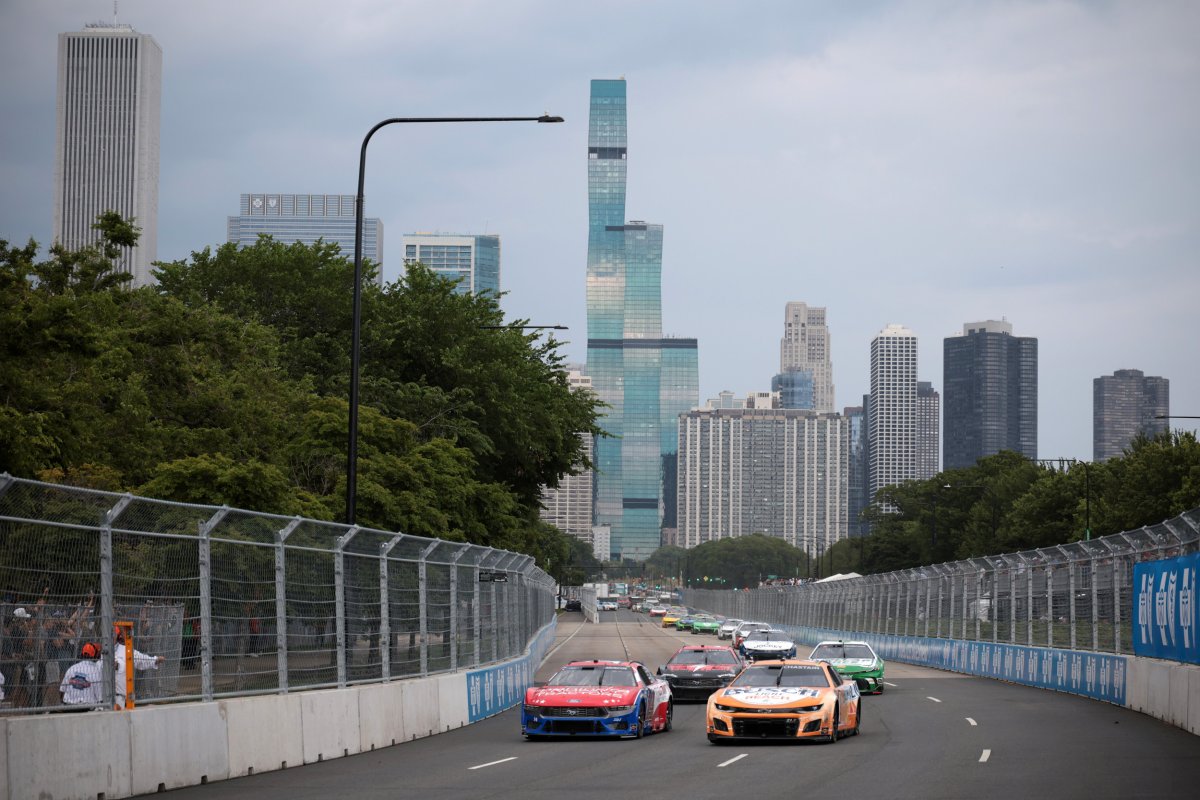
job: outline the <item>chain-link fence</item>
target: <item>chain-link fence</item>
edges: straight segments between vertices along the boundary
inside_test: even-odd
[[[689,590],[686,595],[689,605],[737,618],[841,631],[980,641],[1125,654],[1133,653],[1134,564],[1191,554],[1200,550],[1200,512],[1199,508],[1163,523],[1105,537],[1021,553],[979,558],[883,574],[832,581],[761,587],[751,591]]]
[[[478,546],[299,518],[290,518],[221,507],[182,504],[19,479],[0,474],[0,693],[0,714],[112,704],[119,694],[113,653],[124,654],[114,631],[117,623],[132,623],[136,703],[200,699],[350,685],[473,667],[517,656],[554,613],[555,585],[530,556]],[[81,666],[84,644],[96,643],[104,668]]]

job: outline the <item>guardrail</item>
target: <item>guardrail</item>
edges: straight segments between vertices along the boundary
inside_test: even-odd
[[[728,616],[813,629],[922,638],[999,643],[1026,646],[1120,654],[1134,654],[1134,609],[1139,607],[1134,577],[1134,565],[1192,554],[1200,550],[1200,508],[1161,523],[1105,537],[1019,553],[985,557],[877,575],[794,585],[770,585],[747,591],[689,589],[686,596],[688,604]],[[1143,627],[1155,610],[1142,602]]]
[[[5,696],[0,713],[16,714],[61,708],[60,681],[88,641],[103,645],[103,706],[111,707],[118,694],[113,680],[114,624],[131,622],[136,649],[155,658],[137,660],[136,703],[197,700],[347,686],[441,673],[503,661],[518,656],[554,616],[554,582],[529,556],[473,545],[301,518],[257,513],[239,509],[179,503],[19,479],[0,474],[0,608],[0,673]]]

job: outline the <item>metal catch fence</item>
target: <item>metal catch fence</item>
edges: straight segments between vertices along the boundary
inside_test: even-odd
[[[686,594],[688,604],[728,616],[779,624],[867,633],[969,640],[1123,654],[1133,653],[1134,564],[1191,554],[1200,550],[1200,508],[1159,524],[1095,539],[1018,553],[985,557],[888,573],[831,581],[760,587],[749,591],[691,589]]]
[[[136,703],[191,700],[352,685],[475,667],[517,656],[555,613],[555,583],[529,556],[476,545],[222,507],[185,504],[19,479],[3,473],[0,482],[0,714],[64,708],[63,680],[80,661],[84,643],[100,644],[103,688],[98,705],[111,707],[116,697],[113,659],[116,622],[132,622],[135,649],[149,657],[134,657]]]

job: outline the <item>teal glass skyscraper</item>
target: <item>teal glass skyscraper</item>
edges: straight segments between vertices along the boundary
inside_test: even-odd
[[[588,152],[589,231],[587,273],[588,369],[596,393],[608,406],[601,424],[609,436],[595,440],[594,523],[611,529],[611,557],[643,560],[660,546],[662,527],[674,527],[679,415],[698,405],[698,364],[696,339],[663,337],[661,312],[662,226],[638,221],[625,222],[627,159],[627,119],[625,80],[592,80],[591,85]]]

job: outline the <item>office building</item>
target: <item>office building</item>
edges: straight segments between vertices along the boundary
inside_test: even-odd
[[[865,406],[844,407],[843,416],[847,424],[849,440],[848,455],[847,500],[848,536],[855,537],[866,535],[869,531],[866,522],[861,519],[862,512],[866,509],[870,501],[868,492],[869,476],[867,453],[867,432]]]
[[[664,337],[661,322],[662,226],[639,221],[625,221],[627,162],[627,97],[625,80],[592,80],[591,87],[588,147],[589,228],[587,268],[588,371],[599,399],[608,405],[599,424],[611,435],[595,439],[595,493],[594,524],[611,526],[611,557],[644,560],[660,546],[662,527],[673,527],[678,415],[698,405],[698,364],[696,339]]]
[[[809,375],[812,387],[812,405],[807,407],[820,412],[833,412],[835,399],[830,358],[830,335],[826,320],[826,308],[811,307],[802,302],[788,302],[785,307],[785,328],[780,347],[780,376],[803,370]],[[785,407],[805,407],[785,405]]]
[[[269,235],[276,241],[287,244],[300,243],[311,246],[319,240],[338,245],[341,255],[353,262],[355,254],[355,195],[302,194],[240,194],[239,215],[227,217],[227,241],[246,247],[255,245],[260,235]],[[377,218],[363,217],[363,259],[377,266],[376,282],[382,286],[383,254],[383,223]]]
[[[708,541],[757,533],[778,537],[816,557],[848,534],[848,495],[851,441],[849,420],[839,415],[787,409],[696,409],[681,416],[679,436],[679,499],[678,522],[680,546],[691,548]]]
[[[881,488],[918,478],[917,433],[917,337],[913,331],[900,325],[889,324],[872,340],[870,364],[870,399],[868,409],[868,422],[870,473],[869,493],[872,499]]]
[[[405,234],[402,242],[405,267],[415,262],[419,262],[445,279],[457,282],[456,291],[461,294],[479,294],[486,291],[499,299],[500,291],[500,237],[493,235],[466,235],[431,233]]]
[[[943,469],[971,467],[981,458],[1006,450],[1014,451],[1032,459],[1037,458],[1038,362],[1038,339],[1012,336],[1013,326],[1005,320],[965,323],[962,336],[947,337],[944,341],[943,376],[944,408]]]
[[[814,380],[811,369],[796,369],[775,375],[772,379],[772,392],[779,396],[779,407],[788,409],[807,410],[815,410]]]
[[[592,469],[582,469],[578,474],[562,476],[557,487],[543,487],[541,499],[542,504],[541,519],[568,534],[592,543],[593,486],[594,478]],[[568,381],[572,391],[592,391],[591,380],[581,369],[568,366]],[[583,454],[589,461],[593,455],[593,440],[590,434],[581,434]]]
[[[1093,384],[1093,461],[1101,461],[1123,455],[1124,451],[1139,432],[1152,437],[1169,429],[1169,380],[1163,377],[1145,376],[1142,371],[1134,369],[1115,370],[1114,375],[1095,378]]]
[[[932,388],[931,382],[918,381],[917,386],[917,479],[924,480],[934,477],[939,471],[938,467],[940,452],[939,442],[940,424],[940,394]]]
[[[113,209],[142,230],[136,247],[124,248],[118,259],[118,268],[133,275],[132,288],[153,283],[152,266],[157,257],[157,236],[162,50],[150,35],[137,33],[128,25],[93,24],[80,32],[59,34],[53,234],[54,241],[68,249],[77,249],[97,241],[97,233],[92,227],[100,214]]]

